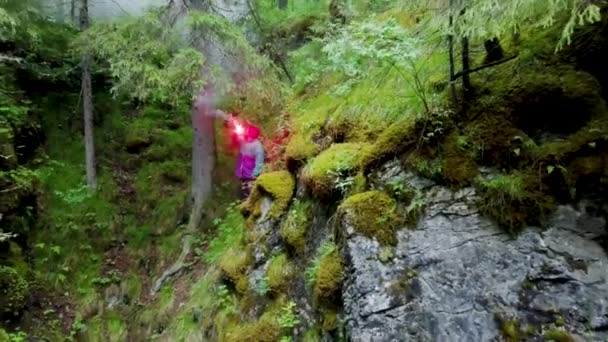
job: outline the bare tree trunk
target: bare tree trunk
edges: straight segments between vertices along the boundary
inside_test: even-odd
[[[70,0],[70,24],[75,24],[76,22],[76,1],[78,0]]]
[[[461,42],[462,44],[462,70],[463,86],[463,90],[465,97],[465,99],[469,99],[471,94],[472,89],[470,79],[470,60],[469,45],[469,41],[467,37],[463,37]]]
[[[194,102],[192,110],[193,141],[192,152],[192,188],[193,208],[189,224],[191,229],[196,229],[200,223],[202,216],[202,210],[204,204],[212,190],[212,174],[215,164],[215,142],[214,117],[210,114],[215,109],[213,104],[214,100],[210,90],[198,95]]]
[[[450,90],[453,102],[456,104],[458,100],[457,100],[455,81],[456,83],[455,71],[454,48],[454,35],[452,31],[448,36],[449,60],[449,80]],[[453,17],[451,13],[452,8],[453,4],[453,0],[450,0],[449,6],[450,6],[449,26],[451,31],[453,28]]]
[[[87,185],[90,191],[94,191],[96,187],[95,151],[94,143],[93,122],[93,109],[92,94],[91,77],[89,68],[90,62],[90,57],[85,54],[82,58],[81,64],[82,72],[82,87],[83,105],[84,127],[85,152]],[[80,29],[85,30],[89,25],[88,4],[88,0],[81,0],[80,17]]]

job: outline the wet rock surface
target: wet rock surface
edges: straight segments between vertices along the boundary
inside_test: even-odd
[[[343,252],[347,266],[343,295],[346,328],[351,341],[486,341],[501,340],[501,322],[510,321],[523,331],[529,331],[528,340],[543,340],[542,333],[559,321],[561,328],[579,340],[600,341],[608,339],[608,257],[599,242],[606,233],[604,219],[587,214],[584,206],[560,206],[550,218],[545,229],[528,227],[518,237],[511,237],[489,220],[481,216],[475,205],[477,199],[475,189],[467,188],[455,192],[403,172],[394,164],[377,177],[377,182],[386,182],[397,177],[405,180],[410,186],[425,192],[427,203],[425,212],[415,227],[405,228],[398,232],[398,241],[392,260],[382,262],[380,256],[385,248],[375,241],[356,234],[352,227],[343,227],[346,234]]]

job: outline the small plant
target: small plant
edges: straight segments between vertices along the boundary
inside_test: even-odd
[[[64,192],[59,191],[55,191],[55,195],[61,199],[68,204],[72,205],[76,205],[82,203],[87,199],[91,197],[91,193],[89,192],[86,184],[81,186]]]
[[[235,300],[230,291],[225,285],[220,285],[217,289],[217,296],[220,307],[230,313],[234,313],[238,312],[237,307]]]
[[[270,291],[271,290],[269,284],[267,275],[260,280],[256,289],[256,293],[257,293],[262,296],[266,296]]]
[[[120,277],[120,273],[114,270],[113,270],[109,272],[104,276],[94,278],[92,281],[93,284],[99,286],[104,286],[115,283],[120,283],[121,279]]]
[[[307,285],[312,287],[315,284],[321,261],[324,257],[328,255],[337,250],[337,246],[331,241],[326,241],[321,245],[317,251],[317,254],[311,266],[306,269],[305,273],[305,277]]]
[[[296,310],[297,306],[295,302],[291,301],[284,305],[281,309],[280,315],[278,317],[278,322],[281,328],[292,329],[300,323]]]
[[[70,336],[73,337],[86,329],[86,325],[80,319],[76,319],[72,324],[70,332]]]
[[[9,339],[10,342],[25,342],[27,339],[27,334],[21,331],[14,333],[8,333]]]

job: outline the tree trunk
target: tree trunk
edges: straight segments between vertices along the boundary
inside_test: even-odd
[[[463,37],[461,42],[462,44],[462,69],[463,87],[463,91],[466,99],[470,98],[471,92],[472,91],[470,79],[470,60],[469,45],[469,41],[467,37]]]
[[[284,10],[282,9],[286,9],[288,4],[288,0],[278,0],[277,4],[279,9]]]
[[[75,25],[76,21],[76,1],[78,0],[70,0],[70,25]]]
[[[449,58],[449,83],[451,95],[454,104],[457,104],[458,98],[457,100],[455,81],[456,83],[455,72],[454,47],[454,35],[452,31],[448,36]],[[449,25],[451,31],[453,28],[453,17],[450,12],[449,21]],[[450,0],[450,10],[451,12],[452,0]]]
[[[214,101],[213,96],[209,90],[198,95],[194,102],[192,110],[193,141],[192,152],[192,192],[193,206],[188,229],[193,230],[197,228],[201,222],[204,204],[211,192],[212,188],[212,174],[215,164],[215,142],[214,119],[210,112],[214,110]]]
[[[81,64],[82,72],[82,87],[83,105],[84,127],[85,153],[87,185],[90,191],[94,191],[96,187],[95,151],[94,143],[93,122],[93,109],[92,94],[91,77],[89,68],[90,60],[89,56],[85,54],[82,58]],[[88,0],[81,0],[80,17],[80,29],[85,30],[89,26],[88,5]]]

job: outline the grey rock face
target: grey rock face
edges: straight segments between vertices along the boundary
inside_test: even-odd
[[[426,180],[404,177],[414,187],[425,191],[428,202],[426,211],[415,228],[405,228],[399,232],[393,260],[385,264],[378,259],[383,248],[377,242],[356,234],[353,229],[342,227],[347,234],[343,251],[347,266],[343,295],[347,331],[351,341],[501,341],[500,320],[513,320],[522,331],[532,326],[536,331],[529,340],[542,340],[542,333],[559,319],[566,330],[582,340],[605,341],[608,337],[608,256],[596,240],[605,230],[605,222],[570,206],[561,206],[552,216],[546,230],[530,227],[516,238],[512,238],[487,219],[481,216],[475,207],[476,193],[470,188],[454,192],[439,186],[430,186]],[[399,173],[394,165],[386,173],[390,179]]]

